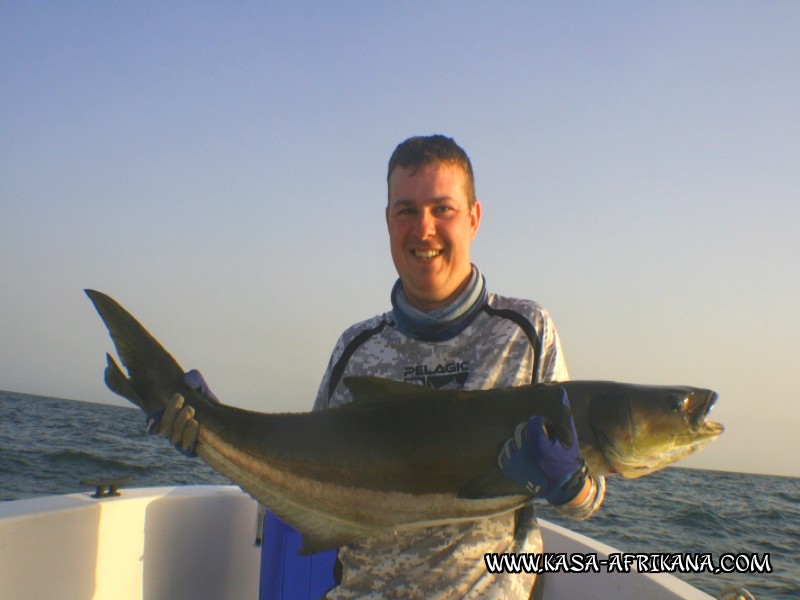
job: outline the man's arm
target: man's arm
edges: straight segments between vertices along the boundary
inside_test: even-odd
[[[583,520],[588,518],[595,514],[599,509],[604,499],[606,487],[604,477],[589,475],[580,493],[572,500],[562,505],[554,505],[555,510],[567,517],[576,520]]]

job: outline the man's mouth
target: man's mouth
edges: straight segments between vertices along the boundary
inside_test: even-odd
[[[425,259],[432,259],[442,254],[443,251],[440,249],[418,249],[412,251],[413,255],[418,258]]]

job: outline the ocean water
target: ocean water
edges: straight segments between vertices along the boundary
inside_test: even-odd
[[[714,596],[730,585],[744,586],[758,599],[800,599],[800,479],[724,472],[670,468],[637,481],[609,478],[606,500],[599,514],[585,522],[566,521],[542,503],[537,510],[539,515],[597,539],[628,553],[711,553],[716,561],[726,553],[769,555],[773,573],[691,573],[675,575]],[[0,391],[0,501],[88,490],[78,482],[83,479],[130,477],[127,487],[187,484],[223,484],[230,483],[199,460],[183,457],[161,439],[144,435],[144,417],[137,409],[50,398]]]

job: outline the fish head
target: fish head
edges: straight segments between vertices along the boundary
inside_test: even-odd
[[[717,400],[717,393],[711,390],[685,386],[644,386],[630,385],[600,394],[592,400],[589,411],[591,426],[597,437],[597,442],[612,473],[618,473],[629,479],[637,478],[657,471],[674,462],[697,452],[707,446],[723,432],[723,425],[707,420],[709,412]]]

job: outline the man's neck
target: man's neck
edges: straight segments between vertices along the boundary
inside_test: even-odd
[[[449,301],[431,310],[422,310],[409,301],[399,280],[393,288],[391,297],[398,328],[403,332],[414,337],[431,341],[437,341],[448,339],[462,330],[472,319],[485,300],[487,295],[484,278],[474,266],[472,272],[460,292],[453,294]]]

